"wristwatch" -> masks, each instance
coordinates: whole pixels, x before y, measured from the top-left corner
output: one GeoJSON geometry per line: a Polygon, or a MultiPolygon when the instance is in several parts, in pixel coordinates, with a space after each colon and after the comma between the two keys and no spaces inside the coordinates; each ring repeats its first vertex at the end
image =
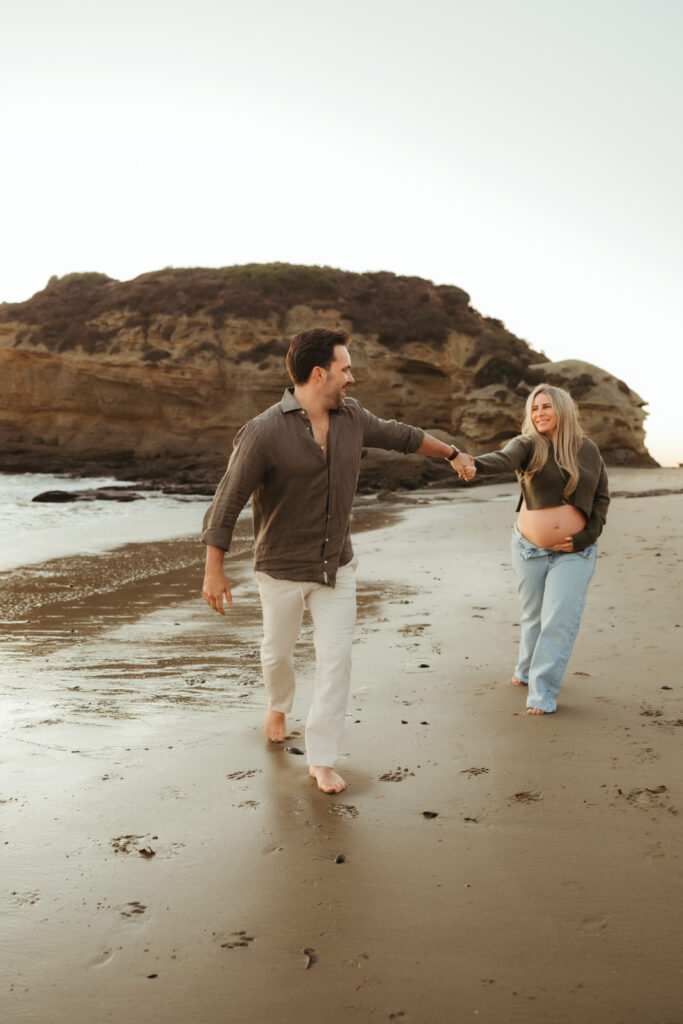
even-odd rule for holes
{"type": "Polygon", "coordinates": [[[454,446],[452,446],[452,450],[450,454],[445,457],[447,461],[451,462],[457,458],[460,454],[459,450],[454,446]]]}

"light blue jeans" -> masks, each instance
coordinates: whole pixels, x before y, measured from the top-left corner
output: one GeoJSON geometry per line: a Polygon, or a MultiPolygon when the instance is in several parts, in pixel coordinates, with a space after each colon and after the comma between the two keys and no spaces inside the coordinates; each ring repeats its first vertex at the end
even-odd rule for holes
{"type": "Polygon", "coordinates": [[[532,707],[548,713],[555,712],[562,679],[577,636],[590,582],[594,573],[597,555],[597,543],[578,553],[556,552],[534,546],[514,526],[511,543],[511,556],[522,606],[519,656],[513,675],[528,685],[527,708],[532,707]]]}

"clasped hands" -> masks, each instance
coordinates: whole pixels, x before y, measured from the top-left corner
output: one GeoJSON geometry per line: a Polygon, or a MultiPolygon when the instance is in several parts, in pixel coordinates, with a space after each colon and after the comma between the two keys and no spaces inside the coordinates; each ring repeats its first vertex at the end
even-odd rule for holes
{"type": "Polygon", "coordinates": [[[473,479],[476,473],[476,469],[473,456],[464,452],[460,452],[456,458],[451,461],[451,465],[454,471],[457,472],[459,479],[469,482],[473,479]]]}

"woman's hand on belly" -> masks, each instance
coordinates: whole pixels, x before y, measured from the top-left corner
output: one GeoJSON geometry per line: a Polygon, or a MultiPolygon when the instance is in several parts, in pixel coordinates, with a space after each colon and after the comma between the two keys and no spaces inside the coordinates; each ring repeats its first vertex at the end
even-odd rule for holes
{"type": "Polygon", "coordinates": [[[536,510],[529,510],[523,505],[518,518],[517,525],[521,534],[532,543],[547,550],[573,552],[573,536],[585,528],[585,518],[582,512],[573,506],[569,505],[536,510]]]}
{"type": "Polygon", "coordinates": [[[551,549],[552,551],[573,552],[574,548],[573,537],[569,536],[565,538],[564,542],[554,545],[551,549]]]}

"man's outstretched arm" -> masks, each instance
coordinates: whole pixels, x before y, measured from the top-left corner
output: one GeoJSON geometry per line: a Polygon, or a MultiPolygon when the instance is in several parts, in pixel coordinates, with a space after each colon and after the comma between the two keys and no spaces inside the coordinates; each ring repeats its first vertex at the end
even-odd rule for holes
{"type": "Polygon", "coordinates": [[[206,545],[206,559],[205,574],[203,586],[203,593],[204,599],[208,605],[221,614],[225,615],[224,604],[224,597],[228,605],[232,606],[232,597],[229,583],[223,571],[223,564],[225,553],[223,549],[210,545],[206,545]]]}
{"type": "Polygon", "coordinates": [[[392,420],[382,420],[361,406],[363,418],[363,443],[368,447],[377,447],[382,449],[398,451],[408,454],[419,454],[447,459],[461,478],[470,480],[473,475],[474,460],[470,455],[458,452],[456,457],[451,459],[454,450],[453,446],[441,441],[419,428],[392,420]],[[469,470],[469,475],[465,476],[465,470],[469,470]]]}

